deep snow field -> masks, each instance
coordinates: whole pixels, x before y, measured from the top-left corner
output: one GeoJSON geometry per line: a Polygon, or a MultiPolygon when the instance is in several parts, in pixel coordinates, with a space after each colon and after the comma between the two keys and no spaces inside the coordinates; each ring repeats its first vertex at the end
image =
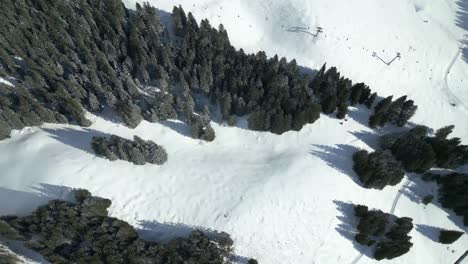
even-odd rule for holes
{"type": "MultiPolygon", "coordinates": [[[[352,108],[345,122],[323,114],[316,123],[305,126],[301,131],[277,135],[246,130],[246,121],[241,119],[236,127],[213,123],[217,139],[209,143],[190,138],[189,128],[178,120],[152,124],[144,121],[134,130],[108,119],[89,115],[94,124],[89,129],[68,125],[45,125],[40,128],[27,128],[12,133],[12,138],[0,142],[0,214],[27,214],[51,198],[68,198],[69,187],[86,188],[95,195],[112,199],[111,215],[125,220],[141,229],[142,238],[163,240],[186,234],[193,228],[208,228],[230,233],[235,241],[235,252],[239,257],[254,257],[261,263],[283,264],[336,263],[376,263],[364,250],[354,246],[348,225],[352,215],[350,203],[361,203],[400,216],[412,217],[415,227],[410,234],[414,245],[408,254],[391,261],[385,260],[380,263],[426,264],[453,263],[468,249],[468,235],[464,236],[452,245],[439,245],[434,227],[468,231],[461,219],[433,204],[425,206],[419,200],[436,188],[418,189],[407,176],[397,187],[387,187],[382,191],[366,189],[360,186],[352,169],[351,154],[359,148],[372,149],[380,133],[392,132],[392,127],[374,131],[367,126],[369,112],[363,108],[352,108]],[[152,140],[166,149],[169,155],[168,162],[161,166],[151,165],[139,166],[123,161],[113,162],[94,156],[89,145],[90,137],[100,134],[114,134],[129,138],[135,135],[152,140]]],[[[208,18],[212,25],[223,23],[234,46],[249,52],[265,50],[270,57],[275,54],[297,60],[298,64],[311,69],[318,69],[325,62],[355,82],[364,82],[381,96],[407,94],[419,107],[411,122],[435,128],[455,124],[454,135],[468,145],[468,64],[463,58],[461,41],[466,33],[457,22],[458,4],[452,0],[399,0],[387,1],[365,0],[149,0],[163,11],[171,12],[173,4],[181,4],[186,12],[192,12],[197,19],[208,18]],[[388,66],[373,55],[373,53],[388,62],[399,52],[401,57],[388,66]],[[324,30],[316,38],[304,30],[315,34],[317,25],[324,30]]],[[[134,7],[135,0],[124,0],[129,8],[134,7]]]]}

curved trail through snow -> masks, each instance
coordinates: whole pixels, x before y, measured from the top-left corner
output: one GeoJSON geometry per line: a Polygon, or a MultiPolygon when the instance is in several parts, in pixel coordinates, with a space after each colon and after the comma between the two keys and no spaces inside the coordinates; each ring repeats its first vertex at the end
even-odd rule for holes
{"type": "Polygon", "coordinates": [[[406,179],[405,183],[404,184],[398,191],[398,193],[394,199],[393,204],[392,202],[392,207],[389,213],[393,215],[396,208],[398,202],[404,190],[408,187],[411,182],[409,179],[406,179]]]}
{"type": "MultiPolygon", "coordinates": [[[[391,209],[389,213],[392,214],[393,214],[395,210],[399,200],[404,190],[408,187],[411,182],[409,179],[406,179],[405,183],[403,185],[398,191],[398,192],[393,201],[391,209]]],[[[359,261],[364,255],[365,254],[361,253],[349,264],[355,264],[359,262],[359,261]]]]}
{"type": "Polygon", "coordinates": [[[365,255],[362,253],[356,257],[351,263],[351,264],[355,264],[359,262],[358,261],[365,255]]]}
{"type": "Polygon", "coordinates": [[[457,52],[450,62],[444,74],[444,79],[443,77],[445,91],[446,91],[450,99],[451,100],[456,101],[467,111],[468,111],[468,107],[461,99],[456,96],[450,88],[448,84],[448,80],[447,79],[449,74],[455,63],[459,57],[462,53],[463,47],[459,47],[459,50],[458,48],[457,52]]]}

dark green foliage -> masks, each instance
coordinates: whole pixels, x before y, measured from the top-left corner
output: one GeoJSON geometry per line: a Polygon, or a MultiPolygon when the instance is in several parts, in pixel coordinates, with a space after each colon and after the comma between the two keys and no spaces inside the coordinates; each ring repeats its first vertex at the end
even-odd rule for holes
{"type": "Polygon", "coordinates": [[[353,159],[354,163],[353,168],[365,188],[383,189],[385,186],[389,185],[393,186],[399,183],[404,178],[404,172],[401,163],[393,157],[391,152],[387,150],[381,151],[376,151],[370,154],[367,151],[363,150],[353,154],[353,159]]]}
{"type": "MultiPolygon", "coordinates": [[[[24,240],[24,238],[20,235],[18,231],[13,228],[6,222],[2,220],[0,220],[0,238],[11,240],[24,240]]],[[[15,218],[11,218],[9,219],[13,219],[15,218]]]]}
{"type": "MultiPolygon", "coordinates": [[[[380,101],[375,107],[374,110],[374,114],[370,116],[369,121],[369,126],[373,128],[386,126],[384,125],[388,123],[394,124],[398,126],[404,126],[411,117],[415,114],[417,108],[412,100],[406,100],[406,96],[403,96],[392,102],[393,96],[390,96],[380,101]]],[[[367,104],[371,105],[372,101],[367,104]]],[[[368,99],[371,100],[371,98],[368,99]]]]}
{"type": "Polygon", "coordinates": [[[21,129],[27,126],[36,126],[40,125],[44,122],[55,123],[60,121],[57,119],[55,114],[50,110],[45,108],[34,99],[22,85],[18,84],[14,87],[13,87],[0,83],[0,140],[4,139],[8,137],[12,129],[21,129]]]}
{"type": "MultiPolygon", "coordinates": [[[[221,24],[216,30],[205,18],[199,25],[191,13],[187,15],[180,6],[173,9],[175,36],[170,36],[169,31],[161,26],[156,9],[146,4],[138,5],[133,13],[126,9],[120,0],[74,1],[21,0],[5,3],[0,11],[3,22],[0,26],[0,69],[2,74],[14,77],[29,88],[24,92],[29,96],[19,117],[8,109],[2,112],[0,119],[0,139],[6,138],[12,129],[18,129],[28,125],[39,125],[43,122],[75,122],[82,126],[90,126],[90,122],[85,116],[85,110],[98,114],[108,107],[119,115],[127,126],[134,128],[144,119],[151,122],[174,118],[191,124],[195,138],[212,140],[214,131],[209,127],[203,132],[206,122],[192,122],[192,114],[198,114],[209,102],[219,104],[223,118],[228,119],[234,116],[250,115],[249,128],[280,134],[290,130],[299,130],[306,124],[315,122],[319,117],[321,111],[330,115],[338,109],[337,118],[345,118],[349,104],[367,104],[376,97],[364,83],[353,85],[350,80],[342,77],[335,67],[328,69],[324,66],[314,78],[302,73],[295,60],[290,61],[276,56],[268,59],[265,53],[247,54],[242,50],[236,50],[230,43],[227,32],[221,24]],[[25,61],[17,60],[14,56],[21,56],[25,61]]],[[[406,112],[411,112],[408,105],[406,112]]]]}
{"type": "Polygon", "coordinates": [[[377,97],[377,93],[373,92],[375,93],[372,93],[368,99],[364,102],[365,106],[369,109],[371,109],[372,106],[374,102],[377,97]]]}
{"type": "Polygon", "coordinates": [[[410,250],[413,245],[411,242],[405,240],[401,241],[400,240],[394,241],[395,240],[391,240],[389,241],[379,242],[376,244],[376,248],[374,254],[374,258],[377,260],[388,259],[392,259],[396,258],[405,254],[410,250]]]}
{"type": "MultiPolygon", "coordinates": [[[[143,90],[146,85],[161,84],[161,90],[167,90],[169,78],[165,70],[169,69],[171,62],[164,59],[166,48],[161,42],[162,29],[155,9],[146,4],[137,8],[136,12],[128,12],[120,0],[82,1],[57,1],[21,0],[14,2],[6,3],[0,11],[0,15],[5,23],[0,26],[1,37],[0,66],[6,69],[6,74],[14,77],[31,87],[26,94],[32,95],[37,100],[35,105],[40,105],[44,108],[58,113],[66,118],[49,118],[39,115],[31,115],[38,111],[33,107],[30,115],[22,114],[23,124],[13,121],[15,127],[53,121],[62,122],[73,121],[82,126],[90,126],[90,121],[85,118],[83,109],[93,112],[100,112],[106,104],[121,116],[126,125],[134,127],[143,119],[141,112],[149,112],[162,102],[153,99],[150,105],[146,99],[145,109],[137,105],[145,95],[139,92],[139,88],[143,90]],[[14,56],[21,56],[24,61],[15,61],[14,56]]],[[[158,116],[154,110],[151,115],[144,115],[152,120],[166,119],[167,115],[158,116]]]]}
{"type": "Polygon", "coordinates": [[[467,197],[468,183],[468,174],[452,173],[444,176],[440,176],[437,182],[439,185],[439,200],[443,207],[448,208],[452,210],[458,215],[462,216],[464,219],[464,225],[468,227],[468,201],[467,197]]]}
{"type": "Polygon", "coordinates": [[[367,234],[361,233],[357,233],[359,234],[356,234],[354,238],[356,241],[357,242],[362,245],[368,245],[370,241],[369,236],[367,234]]]}
{"type": "Polygon", "coordinates": [[[252,258],[248,260],[247,264],[258,264],[258,261],[254,259],[252,259],[252,258]]]}
{"type": "Polygon", "coordinates": [[[468,146],[461,144],[461,140],[457,138],[446,139],[453,129],[452,125],[438,130],[435,137],[428,136],[428,128],[423,126],[417,126],[406,133],[398,135],[386,135],[381,138],[380,144],[383,149],[389,149],[398,161],[402,162],[406,170],[413,172],[422,173],[428,170],[432,167],[437,166],[443,168],[449,168],[453,169],[468,163],[468,146]]]}
{"type": "Polygon", "coordinates": [[[91,197],[91,193],[87,190],[82,189],[78,189],[74,191],[74,196],[77,202],[81,204],[88,198],[91,197]]]}
{"type": "Polygon", "coordinates": [[[448,135],[452,133],[455,127],[454,125],[450,125],[450,126],[443,127],[437,130],[435,136],[438,139],[447,139],[448,135]]]}
{"type": "Polygon", "coordinates": [[[400,256],[408,252],[412,246],[411,237],[407,235],[413,228],[412,219],[407,217],[397,218],[397,217],[383,212],[379,210],[368,210],[367,206],[359,205],[354,206],[355,216],[359,217],[359,222],[357,228],[357,233],[354,238],[360,244],[370,246],[376,245],[374,253],[374,258],[378,260],[387,259],[392,259],[400,256]]]}
{"type": "Polygon", "coordinates": [[[400,138],[395,142],[391,148],[393,154],[397,160],[401,161],[407,171],[413,172],[422,173],[428,170],[435,165],[436,155],[430,144],[422,140],[420,140],[410,135],[400,138]]]}
{"type": "Polygon", "coordinates": [[[312,88],[317,96],[322,107],[323,113],[328,114],[333,113],[336,109],[338,101],[337,94],[338,82],[340,78],[340,74],[334,66],[325,71],[325,64],[312,82],[312,88]]]}
{"type": "Polygon", "coordinates": [[[434,196],[432,195],[426,195],[428,196],[424,196],[422,200],[422,203],[426,205],[432,202],[434,198],[434,196]]]}
{"type": "MultiPolygon", "coordinates": [[[[305,124],[314,122],[318,118],[320,111],[319,105],[309,87],[310,79],[308,75],[301,74],[295,61],[287,62],[284,58],[280,59],[276,56],[268,60],[263,51],[256,54],[246,54],[241,50],[237,51],[230,43],[227,33],[222,25],[217,29],[213,29],[207,20],[202,20],[199,26],[194,22],[189,22],[192,15],[188,14],[188,22],[184,23],[185,12],[179,7],[174,7],[174,14],[175,24],[179,29],[177,35],[182,39],[181,48],[176,52],[175,66],[182,71],[188,73],[192,91],[209,96],[212,102],[219,104],[222,116],[226,120],[235,115],[240,116],[250,114],[249,127],[254,130],[269,131],[279,134],[293,129],[298,131],[305,124]]],[[[195,137],[199,137],[199,125],[193,129],[195,137]]],[[[200,122],[191,122],[196,124],[200,122]]]]}
{"type": "Polygon", "coordinates": [[[352,83],[351,80],[341,77],[337,85],[337,107],[338,111],[336,117],[339,119],[343,119],[346,115],[348,107],[351,91],[351,87],[352,83]]]}
{"type": "Polygon", "coordinates": [[[379,210],[369,210],[366,215],[361,216],[357,228],[357,232],[369,236],[381,236],[385,234],[385,230],[388,223],[389,223],[389,219],[390,215],[383,212],[379,210]]]}
{"type": "Polygon", "coordinates": [[[24,244],[44,256],[46,260],[52,263],[136,263],[174,264],[185,263],[216,264],[227,263],[226,259],[232,250],[232,240],[227,233],[220,233],[218,241],[211,240],[200,231],[193,231],[188,238],[177,238],[165,244],[161,244],[140,240],[134,228],[125,222],[108,216],[107,209],[111,204],[110,200],[91,196],[88,191],[81,190],[74,195],[78,203],[71,203],[63,201],[54,200],[39,208],[29,216],[18,218],[3,218],[8,224],[29,240],[24,244]]]}
{"type": "Polygon", "coordinates": [[[215,139],[215,133],[212,127],[208,118],[201,116],[193,114],[190,119],[189,124],[191,128],[191,133],[193,138],[198,139],[200,139],[211,142],[215,139]]]}
{"type": "Polygon", "coordinates": [[[97,155],[105,157],[112,161],[119,159],[132,162],[137,165],[143,165],[149,163],[161,165],[167,161],[167,154],[164,148],[151,141],[146,141],[134,135],[134,141],[133,141],[113,135],[108,139],[104,137],[93,137],[91,143],[92,148],[97,155]]]}
{"type": "Polygon", "coordinates": [[[443,244],[451,244],[455,242],[457,240],[464,234],[464,232],[449,230],[440,230],[439,237],[439,242],[443,244]]]}
{"type": "Polygon", "coordinates": [[[357,83],[352,86],[351,90],[350,99],[349,97],[350,104],[351,106],[355,106],[360,100],[361,102],[361,103],[366,99],[362,100],[361,101],[361,97],[365,94],[365,88],[367,88],[367,86],[363,83],[357,83]]]}
{"type": "Polygon", "coordinates": [[[363,217],[367,215],[369,210],[368,211],[368,207],[363,205],[356,205],[354,208],[355,215],[358,217],[363,217]]]}
{"type": "Polygon", "coordinates": [[[447,139],[447,137],[453,130],[454,126],[449,126],[440,129],[437,131],[435,137],[428,137],[424,140],[429,143],[433,149],[436,154],[436,163],[438,167],[445,168],[456,168],[463,165],[468,164],[468,145],[461,145],[461,138],[453,138],[447,139]]]}
{"type": "Polygon", "coordinates": [[[384,149],[389,149],[397,160],[401,161],[406,170],[412,172],[422,173],[434,166],[436,159],[435,154],[430,144],[423,140],[427,133],[428,128],[421,126],[417,126],[409,131],[408,133],[401,135],[388,135],[384,136],[380,143],[384,149]]]}

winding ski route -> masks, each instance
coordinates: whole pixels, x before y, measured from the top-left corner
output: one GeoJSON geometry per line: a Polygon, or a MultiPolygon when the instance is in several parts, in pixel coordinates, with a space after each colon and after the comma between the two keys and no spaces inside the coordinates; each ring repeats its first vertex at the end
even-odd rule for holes
{"type": "Polygon", "coordinates": [[[392,204],[392,207],[389,213],[393,215],[396,208],[398,202],[404,190],[408,187],[411,182],[409,179],[406,179],[405,183],[404,184],[400,189],[397,194],[392,204]]]}
{"type": "MultiPolygon", "coordinates": [[[[445,72],[444,73],[444,79],[443,77],[445,91],[446,91],[450,99],[457,102],[467,111],[468,111],[468,107],[461,99],[457,97],[449,87],[447,79],[450,72],[455,63],[461,54],[464,47],[459,47],[459,50],[458,48],[457,52],[450,62],[445,72]]],[[[454,104],[452,101],[451,104],[454,104]]]]}
{"type": "Polygon", "coordinates": [[[351,263],[351,264],[355,264],[359,262],[358,261],[365,255],[362,253],[356,257],[351,263]]]}
{"type": "MultiPolygon", "coordinates": [[[[395,210],[399,200],[404,190],[408,187],[411,182],[409,179],[406,179],[405,183],[403,185],[398,191],[398,192],[393,201],[391,209],[389,213],[392,214],[393,214],[395,210]]],[[[365,254],[361,253],[349,264],[355,264],[359,262],[359,261],[364,255],[365,254]]]]}

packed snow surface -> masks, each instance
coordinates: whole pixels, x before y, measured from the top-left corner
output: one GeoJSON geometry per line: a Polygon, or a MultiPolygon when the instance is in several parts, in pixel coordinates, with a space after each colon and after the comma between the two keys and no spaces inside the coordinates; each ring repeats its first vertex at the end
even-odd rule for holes
{"type": "MultiPolygon", "coordinates": [[[[112,199],[111,214],[137,226],[144,238],[166,240],[179,235],[186,235],[191,228],[209,228],[230,233],[235,241],[235,253],[240,256],[257,258],[260,263],[375,263],[362,248],[355,247],[351,236],[353,220],[350,203],[360,203],[402,216],[413,217],[415,226],[411,234],[414,245],[408,254],[386,263],[429,264],[452,263],[468,249],[468,235],[451,245],[439,245],[434,227],[466,231],[458,217],[432,204],[425,206],[419,201],[424,195],[432,193],[436,187],[422,189],[417,187],[409,174],[398,186],[386,188],[382,191],[365,189],[360,186],[352,169],[351,154],[359,148],[373,149],[380,133],[390,132],[391,128],[375,131],[367,127],[368,111],[363,108],[351,108],[346,122],[324,115],[315,123],[306,126],[299,132],[290,132],[280,135],[244,130],[246,121],[241,119],[235,128],[213,123],[217,136],[214,142],[209,143],[191,139],[189,129],[185,124],[172,120],[154,124],[143,122],[134,130],[90,114],[93,125],[89,129],[66,125],[51,125],[14,131],[11,138],[0,142],[0,214],[27,214],[49,199],[70,197],[68,187],[87,188],[95,195],[112,199]],[[164,146],[168,153],[168,162],[161,166],[151,165],[139,166],[123,161],[113,162],[94,156],[88,143],[93,135],[114,134],[128,138],[138,135],[164,146]]],[[[415,101],[419,108],[413,122],[436,128],[452,124],[456,125],[453,135],[461,138],[464,144],[468,144],[468,65],[463,59],[461,41],[465,32],[456,24],[458,4],[450,0],[402,0],[386,1],[364,0],[280,0],[232,0],[228,1],[204,0],[149,0],[163,11],[170,12],[176,4],[193,13],[197,19],[208,18],[213,26],[223,22],[234,46],[249,52],[264,50],[271,56],[275,54],[297,60],[298,64],[315,70],[325,62],[330,66],[336,66],[342,74],[356,82],[365,82],[381,96],[406,95],[415,101]],[[398,53],[402,57],[386,65],[398,53]],[[314,38],[318,26],[324,31],[314,38]]],[[[126,0],[127,6],[133,8],[135,1],[126,0]]]]}

